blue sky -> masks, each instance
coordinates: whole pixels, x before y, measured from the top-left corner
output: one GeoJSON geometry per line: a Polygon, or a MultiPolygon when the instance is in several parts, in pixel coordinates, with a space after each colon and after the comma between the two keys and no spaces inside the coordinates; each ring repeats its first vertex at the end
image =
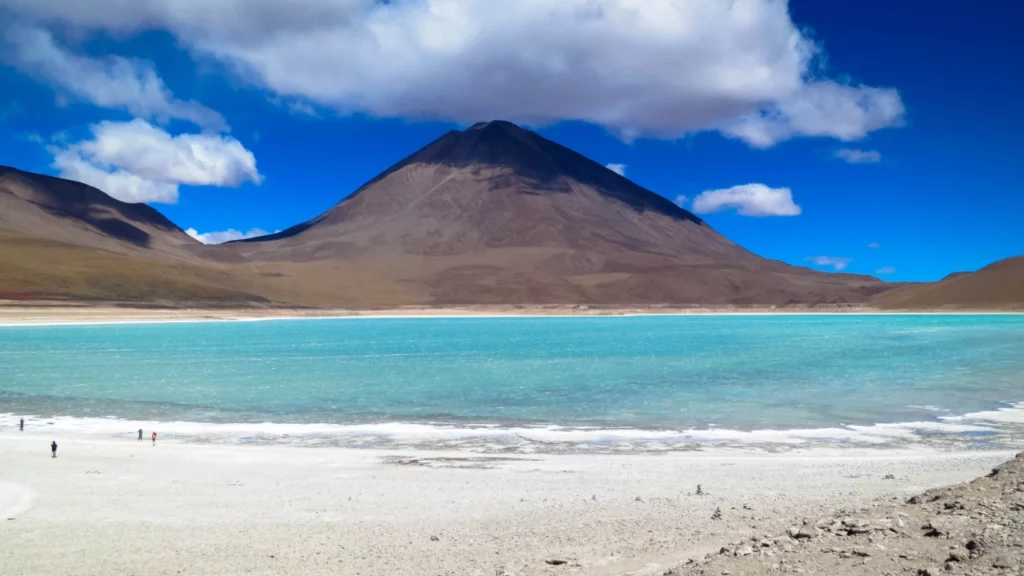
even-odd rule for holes
{"type": "Polygon", "coordinates": [[[875,274],[888,280],[933,280],[1024,252],[1022,173],[1024,117],[1019,111],[1024,47],[1016,37],[1024,9],[1011,2],[843,2],[755,0],[526,0],[501,4],[479,0],[400,0],[386,5],[370,0],[252,0],[242,12],[233,1],[139,0],[115,11],[99,0],[66,3],[20,0],[0,3],[0,164],[84,180],[126,200],[148,200],[182,227],[223,240],[223,231],[278,230],[318,215],[385,168],[452,128],[497,117],[517,121],[604,164],[622,165],[628,178],[697,212],[727,237],[764,256],[820,269],[875,274]]]}

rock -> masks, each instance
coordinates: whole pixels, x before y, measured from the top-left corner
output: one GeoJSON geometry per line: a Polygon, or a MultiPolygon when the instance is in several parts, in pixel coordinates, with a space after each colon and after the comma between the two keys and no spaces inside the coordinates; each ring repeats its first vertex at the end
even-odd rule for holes
{"type": "Polygon", "coordinates": [[[439,541],[439,537],[435,535],[431,535],[430,538],[430,540],[435,542],[439,541]]]}
{"type": "Polygon", "coordinates": [[[824,522],[818,525],[819,530],[827,531],[833,533],[835,533],[843,528],[841,523],[837,521],[830,522],[824,522]]]}
{"type": "Polygon", "coordinates": [[[932,522],[928,522],[927,524],[923,525],[921,529],[925,531],[924,536],[927,537],[937,538],[945,535],[944,531],[942,530],[932,522]]]}
{"type": "Polygon", "coordinates": [[[819,535],[818,529],[808,526],[804,526],[798,530],[794,538],[798,540],[809,540],[819,535]]]}
{"type": "Polygon", "coordinates": [[[853,555],[864,558],[872,556],[871,555],[868,551],[861,549],[854,549],[852,552],[853,555]]]}
{"type": "Polygon", "coordinates": [[[965,561],[969,558],[970,554],[965,548],[955,547],[951,550],[946,562],[961,562],[965,561]]]}
{"type": "Polygon", "coordinates": [[[925,567],[921,567],[917,569],[916,576],[937,576],[937,573],[932,571],[925,567]]]}
{"type": "Polygon", "coordinates": [[[973,554],[976,553],[981,553],[985,548],[984,544],[980,541],[972,539],[966,542],[964,546],[969,551],[973,554]]]}
{"type": "Polygon", "coordinates": [[[732,554],[733,552],[730,548],[722,546],[718,554],[732,554]]]}
{"type": "Polygon", "coordinates": [[[545,560],[546,564],[554,566],[564,565],[568,563],[568,561],[567,560],[559,559],[549,559],[545,560]]]}
{"type": "Polygon", "coordinates": [[[722,517],[722,513],[720,508],[716,508],[711,517],[712,520],[720,520],[722,517]]]}

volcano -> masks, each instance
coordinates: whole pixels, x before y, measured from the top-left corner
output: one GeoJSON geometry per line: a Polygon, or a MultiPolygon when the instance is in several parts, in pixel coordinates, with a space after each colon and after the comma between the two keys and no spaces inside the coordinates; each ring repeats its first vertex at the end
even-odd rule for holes
{"type": "Polygon", "coordinates": [[[855,303],[885,289],[885,284],[873,277],[822,273],[761,258],[723,237],[700,218],[655,193],[589,159],[538,134],[508,122],[496,121],[477,124],[464,131],[451,131],[380,174],[319,217],[275,234],[210,249],[214,257],[259,263],[302,264],[304,269],[315,269],[316,282],[338,281],[340,291],[358,290],[360,273],[372,284],[386,282],[395,304],[585,304],[768,305],[855,303]]]}

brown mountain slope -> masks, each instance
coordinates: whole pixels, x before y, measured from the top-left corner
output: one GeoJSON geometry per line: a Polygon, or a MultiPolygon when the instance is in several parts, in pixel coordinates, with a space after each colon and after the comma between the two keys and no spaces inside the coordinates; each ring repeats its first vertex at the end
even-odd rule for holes
{"type": "Polygon", "coordinates": [[[221,258],[242,258],[251,262],[304,262],[328,274],[344,276],[346,267],[372,268],[417,300],[434,304],[533,303],[656,304],[812,304],[862,302],[887,286],[873,277],[821,273],[761,258],[727,240],[696,216],[579,154],[511,123],[497,121],[476,125],[465,131],[452,131],[381,174],[321,216],[277,234],[212,249],[221,258]]]}
{"type": "Polygon", "coordinates": [[[208,261],[202,254],[204,247],[154,209],[146,205],[121,202],[88,185],[0,166],[0,299],[28,300],[59,299],[178,305],[188,304],[217,305],[266,302],[267,298],[249,290],[254,283],[246,274],[233,274],[223,265],[208,261]]]}
{"type": "Polygon", "coordinates": [[[975,272],[952,274],[938,283],[905,286],[881,295],[875,300],[880,307],[888,309],[931,309],[1024,310],[1024,255],[999,261],[975,272]]]}
{"type": "Polygon", "coordinates": [[[0,229],[0,300],[60,300],[93,301],[178,306],[186,304],[212,306],[266,303],[265,297],[246,292],[242,287],[244,283],[223,270],[171,259],[155,259],[129,255],[30,236],[0,229]]]}
{"type": "Polygon", "coordinates": [[[190,259],[203,248],[201,244],[189,236],[155,209],[145,204],[132,204],[119,201],[97,189],[81,183],[0,166],[0,229],[79,246],[85,246],[125,254],[150,253],[178,258],[190,259]]]}

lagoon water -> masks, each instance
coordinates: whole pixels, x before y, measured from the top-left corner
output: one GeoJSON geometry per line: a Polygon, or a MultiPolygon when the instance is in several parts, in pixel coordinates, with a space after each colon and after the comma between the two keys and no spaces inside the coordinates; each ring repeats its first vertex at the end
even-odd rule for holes
{"type": "MultiPolygon", "coordinates": [[[[774,316],[696,316],[488,318],[405,318],[15,327],[0,327],[0,414],[29,414],[38,419],[131,432],[137,422],[180,422],[180,430],[243,430],[247,436],[302,432],[359,431],[359,438],[398,429],[590,431],[606,437],[614,431],[642,436],[644,431],[783,431],[840,428],[846,430],[883,423],[952,422],[958,415],[1007,407],[1024,400],[1024,315],[778,315],[774,316]]],[[[929,426],[916,424],[915,433],[926,433],[929,426]]]]}

